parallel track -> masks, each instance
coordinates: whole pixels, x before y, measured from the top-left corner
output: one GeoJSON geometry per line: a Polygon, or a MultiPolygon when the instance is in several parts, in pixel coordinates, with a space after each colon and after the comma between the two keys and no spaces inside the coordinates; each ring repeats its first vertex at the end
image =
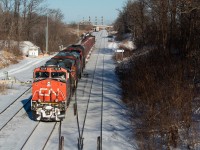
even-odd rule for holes
{"type": "MultiPolygon", "coordinates": [[[[9,117],[9,119],[0,129],[0,131],[3,130],[10,121],[23,109],[26,109],[26,112],[29,108],[30,110],[30,106],[27,106],[30,104],[31,98],[30,96],[29,98],[25,104],[24,103],[22,107],[20,107],[20,109],[15,113],[14,114],[10,119],[9,117]]],[[[30,86],[27,90],[26,90],[19,96],[8,106],[3,110],[0,114],[2,114],[18,100],[28,93],[31,88],[30,86]]],[[[39,121],[32,130],[30,134],[25,141],[21,148],[22,150],[24,147],[27,143],[33,134],[34,133],[41,122],[42,121],[39,121]]],[[[57,122],[56,121],[52,129],[51,130],[50,134],[47,139],[42,149],[44,149],[46,146],[52,134],[55,129],[55,126],[59,123],[57,122]]],[[[62,124],[63,123],[59,122],[60,123],[59,132],[59,139],[61,139],[61,128],[62,124]]],[[[59,142],[61,142],[60,140],[59,142]]]]}
{"type": "MultiPolygon", "coordinates": [[[[80,140],[83,140],[83,133],[84,133],[86,118],[87,120],[87,115],[90,101],[92,92],[93,82],[95,78],[95,74],[100,53],[100,48],[98,48],[99,50],[98,49],[98,54],[95,64],[95,68],[93,74],[90,88],[89,93],[89,97],[87,103],[84,119],[83,124],[81,130],[80,127],[78,112],[78,108],[77,111],[77,123],[79,135],[79,141],[80,143],[77,144],[79,145],[78,149],[81,150],[83,149],[83,142],[84,141],[80,142],[80,140]]],[[[102,77],[102,95],[101,104],[100,108],[101,106],[100,122],[100,138],[101,136],[100,144],[101,150],[102,148],[102,132],[103,116],[103,85],[104,79],[103,81],[104,71],[104,56],[103,56],[102,77]]],[[[75,102],[77,105],[77,100],[76,93],[75,94],[75,102]]],[[[100,37],[102,36],[102,32],[101,31],[100,37]]],[[[101,39],[100,45],[102,44],[102,40],[101,39]]],[[[88,78],[86,81],[87,84],[88,80],[88,78]]]]}
{"type": "MultiPolygon", "coordinates": [[[[58,134],[59,140],[59,144],[61,141],[60,142],[61,136],[61,130],[62,122],[61,121],[59,122],[55,122],[52,129],[51,130],[50,135],[49,133],[48,137],[45,142],[42,148],[44,150],[46,146],[49,141],[49,139],[50,139],[52,135],[54,130],[55,130],[56,125],[59,123],[59,136],[58,134]]],[[[29,136],[28,136],[26,140],[21,148],[22,150],[28,142],[31,138],[31,137],[36,130],[39,124],[43,122],[39,121],[33,129],[29,136]]]]}
{"type": "MultiPolygon", "coordinates": [[[[20,107],[20,109],[15,113],[14,114],[0,129],[0,132],[14,117],[24,108],[26,108],[31,100],[31,97],[29,97],[29,98],[25,104],[24,103],[22,107],[20,107]]],[[[1,114],[7,110],[10,106],[14,104],[15,101],[16,102],[18,100],[28,92],[31,88],[32,87],[29,88],[24,92],[17,98],[16,98],[14,102],[7,107],[1,112],[1,114]]]]}
{"type": "MultiPolygon", "coordinates": [[[[56,126],[58,122],[55,122],[54,126],[50,133],[50,134],[47,139],[47,140],[44,145],[42,149],[44,150],[52,134],[55,129],[55,125],[56,126]]],[[[61,136],[61,132],[62,122],[60,120],[59,124],[60,122],[59,127],[59,136],[58,134],[59,138],[59,144],[60,142],[61,136]]],[[[60,146],[59,145],[59,147],[60,147],[60,146]]]]}
{"type": "Polygon", "coordinates": [[[30,138],[33,133],[36,129],[40,123],[39,121],[33,129],[31,133],[28,137],[25,142],[21,148],[22,150],[30,138]]]}
{"type": "Polygon", "coordinates": [[[19,96],[9,105],[3,110],[0,112],[1,115],[3,112],[4,112],[12,105],[19,99],[27,93],[32,87],[30,87],[26,90],[19,96]]]}
{"type": "MultiPolygon", "coordinates": [[[[91,76],[91,83],[89,91],[89,96],[87,102],[87,104],[84,116],[82,128],[80,130],[80,126],[78,112],[78,108],[77,111],[77,122],[79,135],[79,139],[83,139],[83,135],[85,127],[86,120],[87,118],[89,105],[90,103],[92,93],[93,83],[95,79],[95,75],[97,68],[97,64],[99,59],[100,51],[101,53],[101,48],[98,48],[98,55],[95,64],[95,68],[93,72],[93,76],[91,76]]],[[[104,75],[104,55],[103,57],[102,75],[101,79],[102,77],[102,92],[101,107],[100,105],[101,110],[100,119],[100,149],[102,150],[102,134],[103,116],[103,93],[104,75]]],[[[31,96],[24,105],[8,120],[0,129],[0,131],[14,118],[17,114],[18,113],[24,108],[29,109],[25,107],[27,107],[31,99],[31,96]]],[[[24,147],[30,139],[33,134],[34,133],[41,122],[39,121],[32,130],[22,146],[21,149],[25,148],[24,147]]],[[[23,96],[32,88],[30,87],[16,99],[7,107],[2,111],[0,113],[1,114],[3,113],[12,105],[23,96]]],[[[59,126],[59,149],[61,149],[63,145],[63,137],[61,136],[62,122],[59,122],[60,123],[59,126]]],[[[56,121],[51,130],[51,131],[42,149],[46,149],[45,148],[55,128],[58,123],[56,121]]],[[[85,82],[84,88],[85,88],[87,83],[88,83],[88,77],[85,82]]],[[[75,101],[77,105],[77,100],[76,93],[75,91],[75,101]]],[[[79,149],[83,149],[83,142],[82,144],[79,148],[79,149]]],[[[101,40],[99,45],[103,44],[102,43],[102,38],[101,40]]],[[[102,32],[97,36],[102,36],[102,32]]],[[[84,89],[83,92],[85,91],[84,89]]],[[[83,94],[84,96],[84,93],[83,94]]]]}

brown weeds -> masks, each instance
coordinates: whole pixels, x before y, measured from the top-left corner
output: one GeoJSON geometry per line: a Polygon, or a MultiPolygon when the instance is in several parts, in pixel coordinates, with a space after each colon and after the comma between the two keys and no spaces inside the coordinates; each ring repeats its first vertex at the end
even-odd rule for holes
{"type": "Polygon", "coordinates": [[[18,63],[18,60],[22,59],[22,55],[23,55],[21,51],[18,49],[20,48],[14,47],[9,49],[5,48],[3,49],[1,58],[0,59],[0,68],[4,68],[10,65],[10,64],[14,64],[18,63]]]}
{"type": "Polygon", "coordinates": [[[5,94],[8,88],[9,87],[5,84],[0,84],[0,92],[1,94],[5,94]]]}
{"type": "Polygon", "coordinates": [[[171,146],[176,147],[184,141],[180,141],[180,136],[178,129],[182,128],[186,132],[188,131],[191,125],[192,121],[192,102],[194,95],[194,91],[193,86],[190,86],[192,79],[187,77],[185,73],[187,68],[191,68],[190,64],[185,60],[182,59],[175,56],[171,56],[163,54],[158,51],[153,51],[147,56],[143,56],[134,60],[130,63],[130,67],[118,72],[121,80],[121,84],[123,92],[123,101],[126,102],[130,109],[130,114],[132,117],[132,121],[135,126],[136,124],[135,135],[139,143],[140,149],[162,149],[171,146]]]}

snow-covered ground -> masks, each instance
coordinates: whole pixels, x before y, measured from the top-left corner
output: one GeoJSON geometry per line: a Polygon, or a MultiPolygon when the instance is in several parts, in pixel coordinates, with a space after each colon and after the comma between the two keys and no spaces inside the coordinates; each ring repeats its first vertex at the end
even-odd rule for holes
{"type": "MultiPolygon", "coordinates": [[[[128,117],[126,115],[126,106],[120,101],[121,93],[119,86],[118,80],[114,72],[115,68],[115,65],[112,59],[116,45],[114,42],[110,43],[106,37],[108,33],[104,30],[96,33],[96,43],[90,58],[84,71],[85,76],[82,77],[78,84],[77,93],[77,101],[80,132],[83,138],[83,150],[93,150],[97,149],[97,137],[101,135],[101,102],[103,101],[102,146],[103,150],[131,150],[135,149],[134,144],[129,140],[131,136],[130,125],[128,121],[128,117]],[[87,116],[86,113],[86,108],[88,107],[87,116]],[[84,118],[86,114],[85,125],[84,122],[84,118]],[[83,124],[84,124],[84,130],[83,130],[83,124]]],[[[45,149],[58,149],[59,124],[55,124],[54,122],[38,122],[31,120],[30,104],[19,111],[17,115],[3,128],[4,124],[0,124],[0,149],[34,149],[42,149],[50,132],[54,129],[45,149]],[[36,129],[30,138],[28,138],[35,127],[36,129]],[[24,144],[27,139],[29,139],[25,146],[24,144]]],[[[77,149],[77,144],[79,135],[77,123],[77,116],[74,116],[73,104],[75,103],[75,95],[74,95],[67,111],[66,117],[63,121],[61,134],[64,138],[64,149],[75,150],[77,149]]],[[[44,57],[42,58],[29,58],[22,60],[19,64],[13,65],[7,68],[0,70],[0,78],[4,78],[4,71],[8,71],[9,76],[13,76],[22,81],[32,80],[32,72],[35,67],[43,64],[50,57],[44,57]]],[[[27,88],[31,85],[22,85],[18,84],[13,86],[13,88],[8,90],[7,94],[0,96],[0,110],[2,110],[27,88]]],[[[5,114],[11,114],[20,108],[17,104],[13,103],[17,106],[4,111],[4,113],[0,113],[1,120],[8,120],[9,115],[5,114]]],[[[23,106],[30,96],[30,93],[27,93],[27,97],[21,99],[18,103],[23,107],[23,106]]]]}

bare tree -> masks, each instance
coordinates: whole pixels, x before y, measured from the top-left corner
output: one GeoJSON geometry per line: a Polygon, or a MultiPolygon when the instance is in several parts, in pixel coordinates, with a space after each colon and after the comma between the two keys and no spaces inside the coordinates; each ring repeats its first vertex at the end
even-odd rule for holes
{"type": "MultiPolygon", "coordinates": [[[[198,91],[195,84],[200,82],[200,71],[199,67],[200,61],[199,57],[200,55],[200,27],[199,29],[200,21],[200,1],[182,0],[136,0],[138,1],[129,0],[120,12],[114,26],[119,32],[119,34],[132,33],[134,37],[134,41],[140,51],[141,46],[153,46],[154,49],[146,56],[138,57],[133,57],[134,59],[130,61],[129,68],[125,67],[125,68],[122,67],[119,75],[123,89],[123,99],[129,107],[133,123],[136,127],[136,136],[138,139],[140,149],[168,149],[172,146],[175,147],[184,145],[184,140],[179,138],[184,134],[187,141],[192,138],[197,140],[197,137],[191,136],[191,133],[195,132],[195,128],[192,124],[192,119],[195,108],[200,106],[194,99],[195,95],[198,91]]],[[[189,145],[193,143],[188,142],[189,145]]]]}

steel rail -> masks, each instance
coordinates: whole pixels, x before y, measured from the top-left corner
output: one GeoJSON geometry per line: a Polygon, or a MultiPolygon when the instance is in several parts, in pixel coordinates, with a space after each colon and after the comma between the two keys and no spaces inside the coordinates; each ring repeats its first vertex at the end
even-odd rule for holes
{"type": "MultiPolygon", "coordinates": [[[[80,129],[79,125],[80,126],[78,115],[78,107],[77,110],[77,121],[78,131],[82,133],[79,133],[79,141],[83,139],[84,127],[85,129],[85,123],[87,118],[87,114],[89,106],[91,95],[93,84],[93,83],[95,76],[97,65],[97,63],[99,59],[100,52],[100,48],[98,48],[99,50],[98,49],[98,54],[95,64],[95,68],[93,72],[92,80],[89,93],[89,97],[87,103],[85,114],[83,123],[81,131],[80,129]]],[[[80,146],[79,144],[81,143],[78,143],[79,146],[78,149],[81,150],[83,149],[83,143],[82,141],[80,146]]],[[[77,102],[77,100],[75,96],[75,101],[77,105],[77,102]]],[[[99,45],[103,44],[102,43],[102,39],[100,43],[99,45]]],[[[102,35],[102,31],[100,34],[100,38],[102,35]]],[[[78,106],[76,105],[76,107],[78,106]]]]}
{"type": "MultiPolygon", "coordinates": [[[[0,131],[14,118],[19,112],[29,104],[29,100],[30,102],[32,97],[30,97],[24,105],[11,117],[0,129],[0,131]]],[[[28,110],[30,108],[25,109],[28,110]]]]}
{"type": "Polygon", "coordinates": [[[19,99],[27,93],[32,87],[30,87],[26,90],[19,96],[10,104],[9,103],[9,107],[8,105],[4,110],[3,109],[0,113],[1,114],[4,112],[12,105],[19,99]]]}

